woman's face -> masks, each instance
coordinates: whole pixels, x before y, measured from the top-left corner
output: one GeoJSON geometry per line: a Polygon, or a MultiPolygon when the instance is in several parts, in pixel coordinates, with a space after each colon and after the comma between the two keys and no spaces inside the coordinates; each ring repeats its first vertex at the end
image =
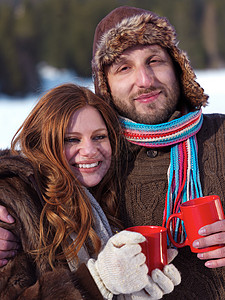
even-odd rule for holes
{"type": "Polygon", "coordinates": [[[88,105],[78,110],[71,116],[65,135],[64,153],[72,171],[83,186],[88,187],[92,187],[98,184],[106,174],[111,164],[111,157],[112,151],[108,135],[108,132],[104,121],[97,109],[96,109],[88,105]]]}

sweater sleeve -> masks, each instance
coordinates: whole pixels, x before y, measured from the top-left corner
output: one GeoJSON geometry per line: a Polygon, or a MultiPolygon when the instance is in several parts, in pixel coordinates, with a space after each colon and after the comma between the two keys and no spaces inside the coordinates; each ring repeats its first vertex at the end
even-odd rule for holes
{"type": "Polygon", "coordinates": [[[8,264],[0,269],[0,300],[17,299],[27,299],[34,300],[41,299],[45,300],[65,299],[103,300],[103,299],[88,270],[85,265],[81,265],[77,271],[71,272],[67,266],[62,264],[56,264],[56,268],[52,271],[49,266],[47,258],[43,258],[36,261],[30,253],[30,250],[38,249],[39,227],[40,214],[42,207],[40,200],[36,192],[30,183],[18,176],[11,175],[2,177],[0,172],[0,204],[5,206],[16,221],[14,224],[8,224],[1,222],[0,226],[12,231],[18,237],[21,242],[21,249],[18,255],[9,261],[8,264]]]}

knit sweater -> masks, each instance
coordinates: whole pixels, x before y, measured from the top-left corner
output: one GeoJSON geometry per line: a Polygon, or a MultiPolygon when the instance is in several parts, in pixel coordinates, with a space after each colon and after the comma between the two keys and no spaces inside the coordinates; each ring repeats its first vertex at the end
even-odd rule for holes
{"type": "MultiPolygon", "coordinates": [[[[137,225],[162,225],[164,207],[167,188],[167,172],[170,161],[170,147],[159,149],[151,149],[134,145],[129,143],[129,153],[128,157],[129,161],[128,170],[122,197],[121,208],[121,218],[124,222],[125,227],[137,225]]],[[[201,185],[202,185],[203,195],[215,194],[220,196],[222,204],[225,209],[225,115],[213,114],[215,115],[204,115],[204,120],[202,128],[197,135],[199,164],[201,185]]],[[[209,269],[204,266],[204,261],[199,260],[195,254],[191,252],[189,247],[179,248],[179,254],[173,262],[181,273],[182,279],[181,284],[175,288],[172,293],[163,297],[163,299],[173,299],[186,300],[191,299],[218,300],[225,299],[225,267],[214,269],[209,269]]]]}
{"type": "Polygon", "coordinates": [[[34,179],[34,174],[33,169],[26,159],[18,156],[9,156],[7,152],[0,151],[0,205],[4,205],[16,221],[13,225],[0,222],[1,227],[11,230],[18,238],[21,242],[21,248],[18,255],[9,261],[8,264],[0,269],[0,300],[25,299],[46,299],[50,300],[61,299],[75,299],[80,300],[82,299],[91,300],[95,299],[104,300],[99,291],[85,264],[81,264],[78,270],[71,272],[66,262],[55,261],[55,269],[53,272],[49,265],[47,257],[42,257],[35,261],[29,251],[38,248],[39,238],[39,223],[40,215],[43,205],[43,201],[36,183],[34,179]]]}

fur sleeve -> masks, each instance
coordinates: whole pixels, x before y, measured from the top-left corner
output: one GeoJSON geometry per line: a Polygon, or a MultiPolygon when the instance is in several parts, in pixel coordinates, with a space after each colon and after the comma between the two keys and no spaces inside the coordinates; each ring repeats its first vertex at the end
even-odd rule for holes
{"type": "Polygon", "coordinates": [[[66,266],[59,266],[53,271],[51,271],[46,258],[36,262],[29,253],[29,251],[38,247],[39,231],[39,221],[42,205],[38,195],[29,181],[24,180],[18,174],[12,173],[7,174],[2,172],[0,167],[0,205],[4,205],[16,220],[14,224],[8,224],[1,222],[0,226],[10,230],[18,237],[21,242],[21,249],[18,255],[14,258],[10,260],[6,266],[0,268],[0,300],[19,299],[28,299],[32,300],[43,299],[49,300],[62,299],[72,300],[77,299],[85,299],[89,300],[98,299],[103,299],[96,286],[95,289],[95,297],[86,286],[94,286],[93,280],[91,276],[85,268],[72,273],[66,266]]]}
{"type": "Polygon", "coordinates": [[[94,285],[93,279],[91,277],[87,272],[79,269],[75,272],[71,272],[65,268],[57,268],[53,271],[45,271],[42,275],[38,276],[35,275],[36,271],[32,264],[23,252],[13,259],[4,267],[0,269],[0,300],[19,299],[40,300],[38,299],[49,300],[61,299],[72,300],[94,300],[92,299],[100,300],[104,300],[98,290],[94,285]],[[85,281],[87,285],[93,286],[93,289],[85,288],[80,277],[82,272],[85,277],[85,281]]]}

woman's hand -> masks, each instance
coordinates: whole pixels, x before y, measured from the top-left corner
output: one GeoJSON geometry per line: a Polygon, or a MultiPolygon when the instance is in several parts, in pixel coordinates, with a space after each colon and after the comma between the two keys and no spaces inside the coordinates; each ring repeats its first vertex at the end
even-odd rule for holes
{"type": "MultiPolygon", "coordinates": [[[[152,277],[148,276],[148,269],[146,263],[145,265],[146,258],[141,251],[141,246],[138,244],[145,241],[145,237],[139,233],[127,231],[123,231],[110,238],[105,247],[98,256],[97,260],[91,259],[88,262],[87,266],[102,294],[107,299],[112,299],[113,295],[124,294],[130,294],[133,298],[131,299],[141,299],[140,295],[148,297],[145,299],[161,299],[164,294],[169,293],[174,289],[174,286],[179,284],[181,280],[180,274],[176,268],[171,264],[165,266],[163,271],[156,269],[152,271],[152,277]]],[[[171,249],[168,252],[168,261],[170,262],[177,254],[177,250],[171,249]]]]}
{"type": "Polygon", "coordinates": [[[160,299],[162,298],[164,294],[168,294],[172,292],[173,291],[175,286],[180,284],[181,280],[181,276],[179,272],[176,267],[172,264],[170,264],[174,258],[175,258],[178,253],[179,252],[175,249],[169,249],[167,250],[168,258],[168,265],[166,265],[162,271],[158,269],[153,270],[151,274],[152,275],[148,277],[148,283],[143,290],[137,292],[130,295],[132,300],[153,300],[160,299]]]}
{"type": "Polygon", "coordinates": [[[129,294],[142,289],[148,284],[148,269],[145,263],[146,257],[141,251],[141,247],[139,243],[145,242],[145,238],[140,233],[125,231],[120,232],[109,239],[104,249],[100,253],[96,261],[92,259],[89,260],[87,266],[95,281],[103,295],[107,299],[112,299],[113,294],[117,295],[120,294],[129,294]]]}

